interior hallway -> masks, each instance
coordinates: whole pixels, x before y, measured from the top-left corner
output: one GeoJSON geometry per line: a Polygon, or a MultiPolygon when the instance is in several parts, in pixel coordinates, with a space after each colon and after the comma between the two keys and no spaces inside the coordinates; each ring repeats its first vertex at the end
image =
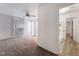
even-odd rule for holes
{"type": "Polygon", "coordinates": [[[66,39],[61,42],[60,47],[60,55],[67,56],[79,56],[79,43],[76,43],[76,42],[71,39],[73,38],[70,38],[69,34],[66,39]]]}
{"type": "Polygon", "coordinates": [[[7,40],[3,39],[5,40],[0,40],[0,56],[47,56],[45,55],[50,56],[54,56],[52,55],[56,56],[56,55],[52,53],[47,51],[44,49],[37,46],[37,39],[35,38],[28,38],[30,39],[24,38],[15,38],[17,39],[13,38],[15,39],[5,39],[7,40]]]}

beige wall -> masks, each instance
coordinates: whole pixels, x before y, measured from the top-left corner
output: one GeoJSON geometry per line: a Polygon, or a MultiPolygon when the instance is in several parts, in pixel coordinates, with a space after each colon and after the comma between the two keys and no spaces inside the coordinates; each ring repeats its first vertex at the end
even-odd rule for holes
{"type": "Polygon", "coordinates": [[[6,15],[0,14],[0,39],[6,39],[12,37],[12,20],[9,18],[11,17],[6,15]]]}

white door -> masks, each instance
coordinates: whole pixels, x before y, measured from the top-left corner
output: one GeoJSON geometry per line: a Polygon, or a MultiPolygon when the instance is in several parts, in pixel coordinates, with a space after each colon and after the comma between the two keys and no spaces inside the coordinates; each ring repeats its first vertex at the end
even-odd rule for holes
{"type": "Polygon", "coordinates": [[[61,15],[60,17],[59,22],[59,42],[60,44],[62,40],[63,41],[65,38],[66,40],[66,22],[65,17],[64,19],[61,15]]]}
{"type": "Polygon", "coordinates": [[[63,45],[64,47],[64,41],[66,38],[66,23],[65,18],[60,18],[59,23],[59,45],[60,53],[59,51],[60,55],[63,51],[63,47],[64,49],[63,45]]]}

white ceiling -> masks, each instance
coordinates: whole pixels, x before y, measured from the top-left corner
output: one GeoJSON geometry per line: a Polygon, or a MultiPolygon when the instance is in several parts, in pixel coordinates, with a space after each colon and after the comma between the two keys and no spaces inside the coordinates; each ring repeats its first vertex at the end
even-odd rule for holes
{"type": "MultiPolygon", "coordinates": [[[[41,7],[49,3],[0,3],[0,13],[10,15],[22,17],[25,16],[26,12],[29,11],[31,15],[37,15],[37,14],[38,10],[37,12],[39,6],[40,7],[41,7]]],[[[72,4],[64,3],[54,3],[56,4],[52,3],[52,5],[63,6],[67,6],[72,4]]]]}
{"type": "Polygon", "coordinates": [[[70,9],[65,12],[66,13],[77,12],[79,12],[79,4],[77,4],[67,7],[70,9]]]}
{"type": "Polygon", "coordinates": [[[66,14],[66,13],[79,12],[79,4],[75,4],[61,9],[61,12],[62,14],[66,14]],[[64,10],[65,10],[65,11],[64,10]],[[64,11],[64,12],[63,11],[64,11]]]}
{"type": "Polygon", "coordinates": [[[32,15],[33,14],[37,11],[36,10],[40,4],[34,3],[0,3],[0,13],[4,14],[13,15],[18,16],[16,15],[23,16],[24,16],[27,11],[30,11],[32,15]]]}

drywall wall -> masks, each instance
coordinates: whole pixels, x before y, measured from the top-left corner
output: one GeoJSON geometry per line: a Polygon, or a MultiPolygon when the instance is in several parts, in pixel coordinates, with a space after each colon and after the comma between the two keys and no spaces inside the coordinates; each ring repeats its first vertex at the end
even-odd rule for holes
{"type": "Polygon", "coordinates": [[[57,53],[59,48],[58,47],[58,33],[57,29],[58,23],[58,16],[59,18],[58,12],[59,14],[58,10],[55,9],[57,8],[53,8],[51,4],[50,6],[49,4],[45,6],[39,8],[38,13],[39,13],[38,16],[38,33],[39,41],[38,45],[52,52],[57,53]],[[51,7],[52,7],[52,8],[51,9],[51,7]]]}
{"type": "Polygon", "coordinates": [[[12,25],[11,21],[10,16],[5,15],[1,14],[0,15],[0,39],[10,38],[12,35],[12,26],[11,23],[12,25]]]}
{"type": "Polygon", "coordinates": [[[79,16],[76,16],[73,20],[73,39],[75,42],[79,43],[79,16]]]}
{"type": "Polygon", "coordinates": [[[66,6],[71,5],[69,4],[47,4],[38,8],[38,37],[39,41],[38,45],[43,48],[48,50],[49,51],[50,51],[57,54],[59,53],[59,34],[58,30],[59,18],[59,9],[66,6]]]}

